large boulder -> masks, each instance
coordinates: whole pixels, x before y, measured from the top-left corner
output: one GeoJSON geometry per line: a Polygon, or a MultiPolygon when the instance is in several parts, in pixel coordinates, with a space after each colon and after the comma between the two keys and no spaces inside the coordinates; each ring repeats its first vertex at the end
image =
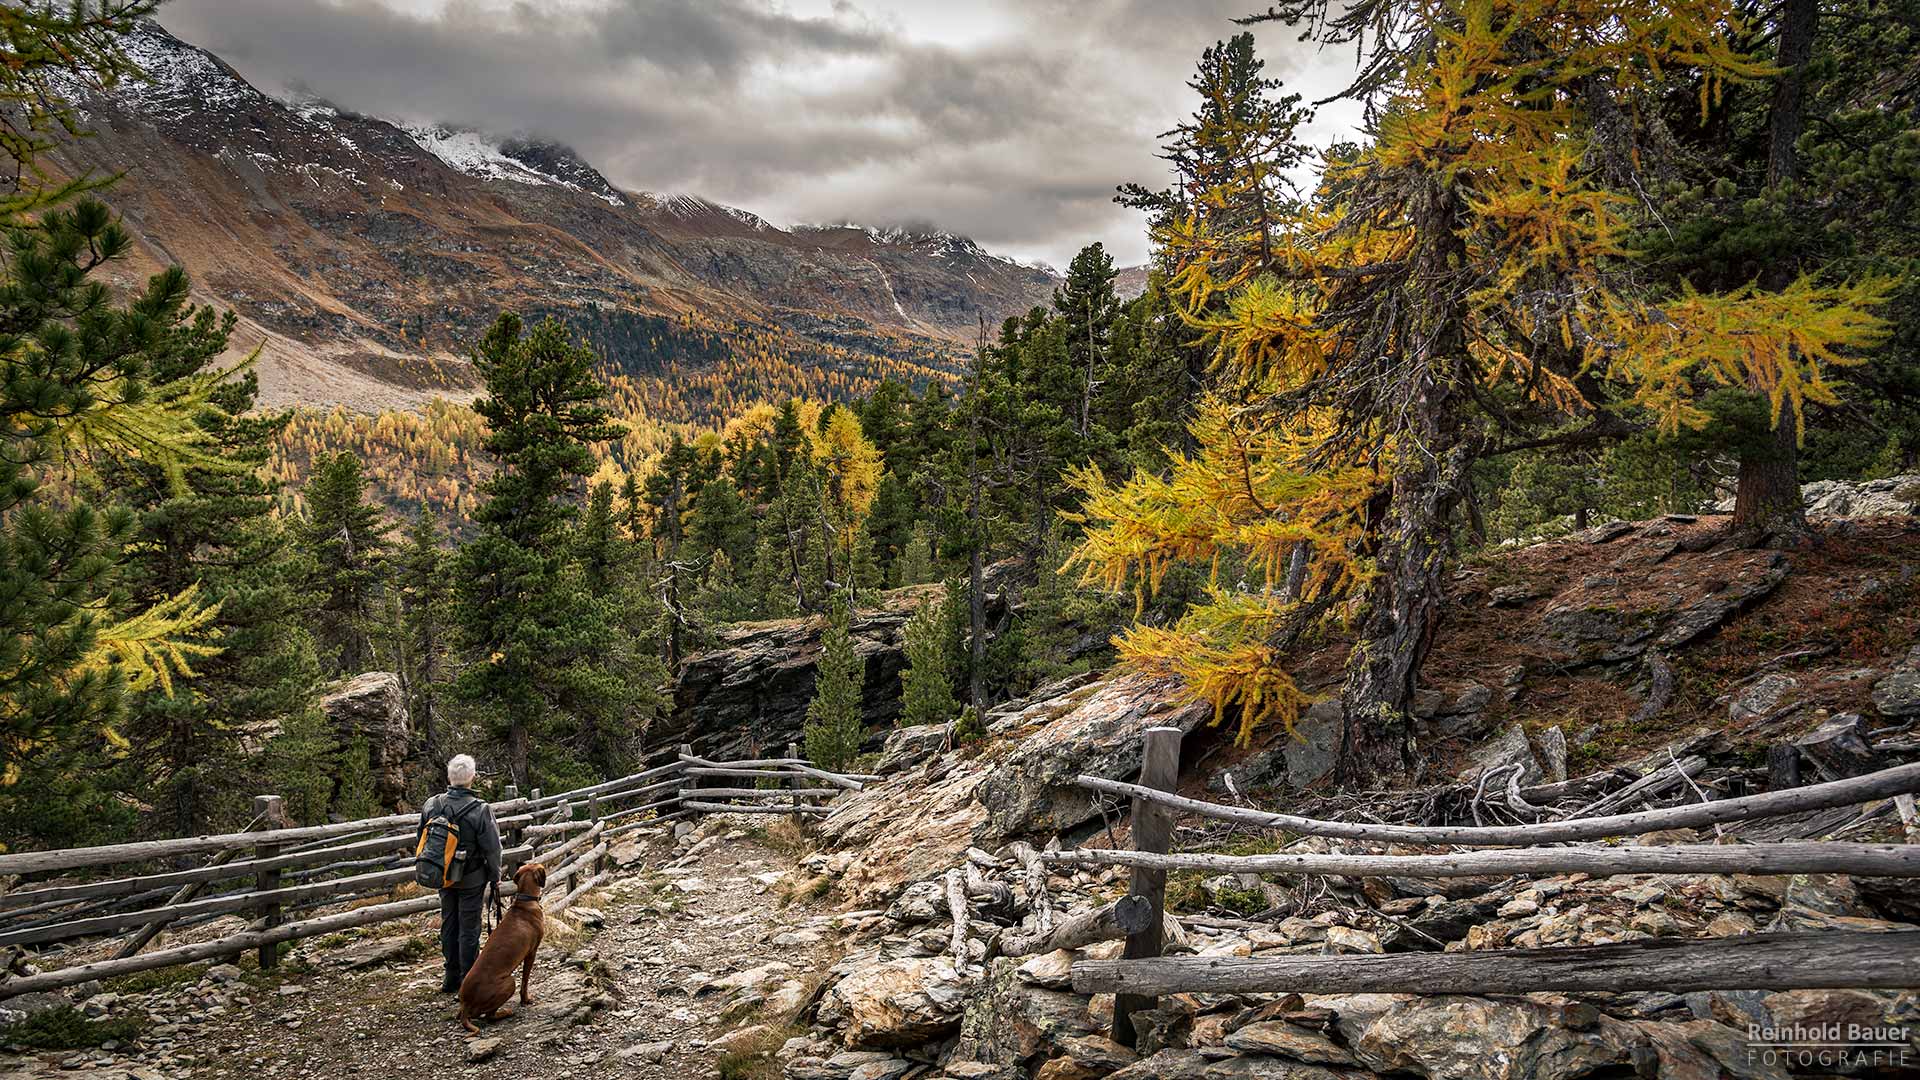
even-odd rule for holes
{"type": "Polygon", "coordinates": [[[1614,1020],[1584,1006],[1558,1006],[1526,1000],[1498,1001],[1474,997],[1435,995],[1404,1000],[1379,1013],[1352,1044],[1351,1051],[1362,1064],[1381,1072],[1404,1072],[1426,1077],[1465,1080],[1563,1080],[1592,1075],[1634,1075],[1638,1066],[1656,1059],[1649,1038],[1631,1025],[1614,1020]]]}
{"type": "Polygon", "coordinates": [[[1072,1041],[1097,1033],[1100,1027],[1091,1014],[1090,999],[1073,993],[1047,989],[1029,983],[1018,975],[1021,962],[999,957],[967,1000],[963,1027],[946,1063],[950,1071],[954,1062],[965,1062],[1013,1068],[1029,1074],[1044,1059],[1068,1049],[1072,1041]]]}
{"type": "Polygon", "coordinates": [[[398,809],[405,803],[407,786],[406,764],[412,752],[411,731],[404,687],[396,673],[368,671],[329,688],[320,703],[339,745],[348,746],[356,739],[365,740],[376,800],[383,807],[398,809]]]}
{"type": "Polygon", "coordinates": [[[987,811],[988,821],[975,839],[989,844],[1024,835],[1065,833],[1099,817],[1101,796],[1077,785],[1077,777],[1089,774],[1112,780],[1131,780],[1139,775],[1145,732],[1150,727],[1174,727],[1187,734],[1213,715],[1205,702],[1180,702],[1179,688],[1171,680],[1123,676],[1077,688],[1057,698],[1037,699],[994,726],[1019,739],[982,780],[976,795],[987,811]]]}
{"type": "Polygon", "coordinates": [[[857,1049],[913,1046],[949,1036],[959,1030],[967,987],[948,957],[910,957],[863,965],[835,983],[822,1001],[821,1017],[841,1024],[845,1045],[857,1049]]]}

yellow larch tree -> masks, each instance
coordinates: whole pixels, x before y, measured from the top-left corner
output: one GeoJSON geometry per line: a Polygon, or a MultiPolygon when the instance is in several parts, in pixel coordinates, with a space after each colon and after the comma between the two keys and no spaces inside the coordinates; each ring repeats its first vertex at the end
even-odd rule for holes
{"type": "Polygon", "coordinates": [[[1619,422],[1606,408],[1614,389],[1674,425],[1699,422],[1690,400],[1701,380],[1754,379],[1786,410],[1829,392],[1824,371],[1880,331],[1872,314],[1882,283],[1802,280],[1786,291],[1656,297],[1633,289],[1634,95],[1689,79],[1707,110],[1730,81],[1768,78],[1771,70],[1733,48],[1741,10],[1724,0],[1370,0],[1336,8],[1326,0],[1297,0],[1248,21],[1291,23],[1319,42],[1357,47],[1362,68],[1348,95],[1366,104],[1370,142],[1328,153],[1312,194],[1276,202],[1271,156],[1298,153],[1292,129],[1304,116],[1274,99],[1246,34],[1209,52],[1197,81],[1204,107],[1168,149],[1181,185],[1158,195],[1131,188],[1132,201],[1155,211],[1155,237],[1186,319],[1215,356],[1216,388],[1191,429],[1198,448],[1161,475],[1137,475],[1120,484],[1085,473],[1087,537],[1075,558],[1089,579],[1152,589],[1170,560],[1208,560],[1217,568],[1214,595],[1170,628],[1135,628],[1118,643],[1132,664],[1182,676],[1191,694],[1240,711],[1242,737],[1267,720],[1291,723],[1306,700],[1283,666],[1304,630],[1334,619],[1352,629],[1338,775],[1343,782],[1368,781],[1412,765],[1409,712],[1421,664],[1437,629],[1453,512],[1466,494],[1471,463],[1509,442],[1585,415],[1590,422],[1558,437],[1580,440],[1619,422]],[[1265,147],[1263,163],[1237,157],[1247,145],[1265,147]],[[1279,127],[1254,140],[1246,125],[1279,127]]]}

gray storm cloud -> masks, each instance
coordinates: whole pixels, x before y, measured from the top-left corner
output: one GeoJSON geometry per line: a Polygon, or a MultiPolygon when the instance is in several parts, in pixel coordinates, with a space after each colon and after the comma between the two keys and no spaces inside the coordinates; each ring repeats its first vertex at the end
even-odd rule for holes
{"type": "MultiPolygon", "coordinates": [[[[312,93],[351,110],[409,121],[434,121],[503,134],[535,134],[571,145],[621,186],[648,191],[695,192],[784,221],[933,222],[999,250],[1060,265],[1081,245],[1100,239],[1125,263],[1143,260],[1147,245],[1137,215],[1110,202],[1116,183],[1160,181],[1154,138],[1194,107],[1185,81],[1204,46],[1237,31],[1231,19],[1259,6],[1243,0],[1005,0],[1004,4],[909,1],[861,6],[836,2],[814,15],[751,0],[447,0],[173,0],[159,16],[173,33],[216,52],[267,91],[312,93]]],[[[1333,89],[1345,72],[1335,58],[1306,53],[1290,32],[1273,28],[1260,37],[1270,70],[1311,95],[1333,89]]]]}

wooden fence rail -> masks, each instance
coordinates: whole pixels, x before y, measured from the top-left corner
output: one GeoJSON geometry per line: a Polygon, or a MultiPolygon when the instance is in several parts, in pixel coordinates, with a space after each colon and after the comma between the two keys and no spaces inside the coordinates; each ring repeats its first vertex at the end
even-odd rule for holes
{"type": "Polygon", "coordinates": [[[1591,946],[1440,953],[1252,958],[1164,957],[1145,960],[1079,961],[1072,968],[1073,988],[1087,994],[1107,992],[1137,994],[1272,992],[1277,986],[1298,993],[1523,993],[1535,991],[1660,991],[1825,989],[1899,989],[1920,986],[1920,931],[1882,933],[1833,931],[1755,935],[1706,940],[1657,939],[1591,946]]]}
{"type": "MultiPolygon", "coordinates": [[[[1340,992],[1515,993],[1539,990],[1590,991],[1920,987],[1920,932],[1828,932],[1760,935],[1705,941],[1663,939],[1584,947],[1377,955],[1242,957],[1170,957],[1160,955],[1164,876],[1170,869],[1236,874],[1300,874],[1424,878],[1550,874],[1759,874],[1837,873],[1920,878],[1920,845],[1826,842],[1730,844],[1543,846],[1574,841],[1598,841],[1656,830],[1749,821],[1851,806],[1920,792],[1920,764],[1903,765],[1860,776],[1748,796],[1643,811],[1510,826],[1412,826],[1321,820],[1187,798],[1174,793],[1180,734],[1171,728],[1146,732],[1140,784],[1082,775],[1077,782],[1092,791],[1131,798],[1133,850],[1023,851],[1040,866],[1127,866],[1135,872],[1128,900],[1145,900],[1153,911],[1130,930],[1122,958],[1074,963],[1072,983],[1080,993],[1116,993],[1114,1038],[1132,1043],[1131,1014],[1172,993],[1340,992]],[[1313,836],[1374,843],[1506,847],[1502,850],[1415,854],[1275,854],[1240,856],[1168,851],[1175,812],[1313,836]]],[[[1112,920],[1094,912],[1067,922],[1087,921],[1097,936],[1117,937],[1112,920]]],[[[1623,802],[1605,798],[1595,805],[1604,811],[1623,802]]],[[[1675,763],[1675,781],[1691,760],[1675,763]]]]}
{"type": "MultiPolygon", "coordinates": [[[[256,817],[243,832],[58,850],[0,854],[0,877],[22,878],[117,868],[115,875],[94,881],[26,882],[0,895],[0,949],[45,950],[137,929],[111,958],[0,980],[0,999],[110,977],[257,950],[263,967],[274,964],[281,942],[413,916],[438,908],[437,896],[420,896],[283,922],[289,914],[384,895],[411,881],[419,815],[401,814],[314,826],[286,827],[275,796],[256,799],[256,817]],[[252,917],[246,929],[213,940],[141,952],[156,934],[236,914],[252,917]],[[200,866],[136,873],[138,867],[209,854],[200,866]],[[249,883],[238,890],[201,896],[206,886],[235,880],[249,883]]],[[[523,799],[513,787],[491,805],[505,845],[504,872],[537,857],[549,867],[548,911],[558,913],[611,877],[611,841],[623,835],[697,814],[780,813],[801,820],[829,812],[818,803],[878,778],[823,771],[791,752],[787,758],[721,762],[695,758],[685,748],[680,760],[612,780],[548,796],[536,789],[523,799]],[[701,774],[760,780],[765,786],[699,787],[701,774]]]]}

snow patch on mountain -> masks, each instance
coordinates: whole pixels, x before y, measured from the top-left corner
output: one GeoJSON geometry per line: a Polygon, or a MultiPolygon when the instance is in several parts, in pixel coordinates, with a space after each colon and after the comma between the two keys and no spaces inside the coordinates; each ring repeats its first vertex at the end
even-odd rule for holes
{"type": "Polygon", "coordinates": [[[623,204],[618,195],[609,191],[594,190],[585,185],[537,168],[507,153],[502,144],[478,132],[437,124],[427,125],[401,125],[401,130],[419,146],[453,169],[479,179],[508,181],[534,186],[560,186],[585,193],[616,206],[623,204]]]}
{"type": "Polygon", "coordinates": [[[687,222],[697,222],[715,215],[722,215],[756,232],[784,233],[788,231],[747,210],[721,204],[697,195],[682,193],[649,194],[644,197],[656,213],[687,222]]]}

